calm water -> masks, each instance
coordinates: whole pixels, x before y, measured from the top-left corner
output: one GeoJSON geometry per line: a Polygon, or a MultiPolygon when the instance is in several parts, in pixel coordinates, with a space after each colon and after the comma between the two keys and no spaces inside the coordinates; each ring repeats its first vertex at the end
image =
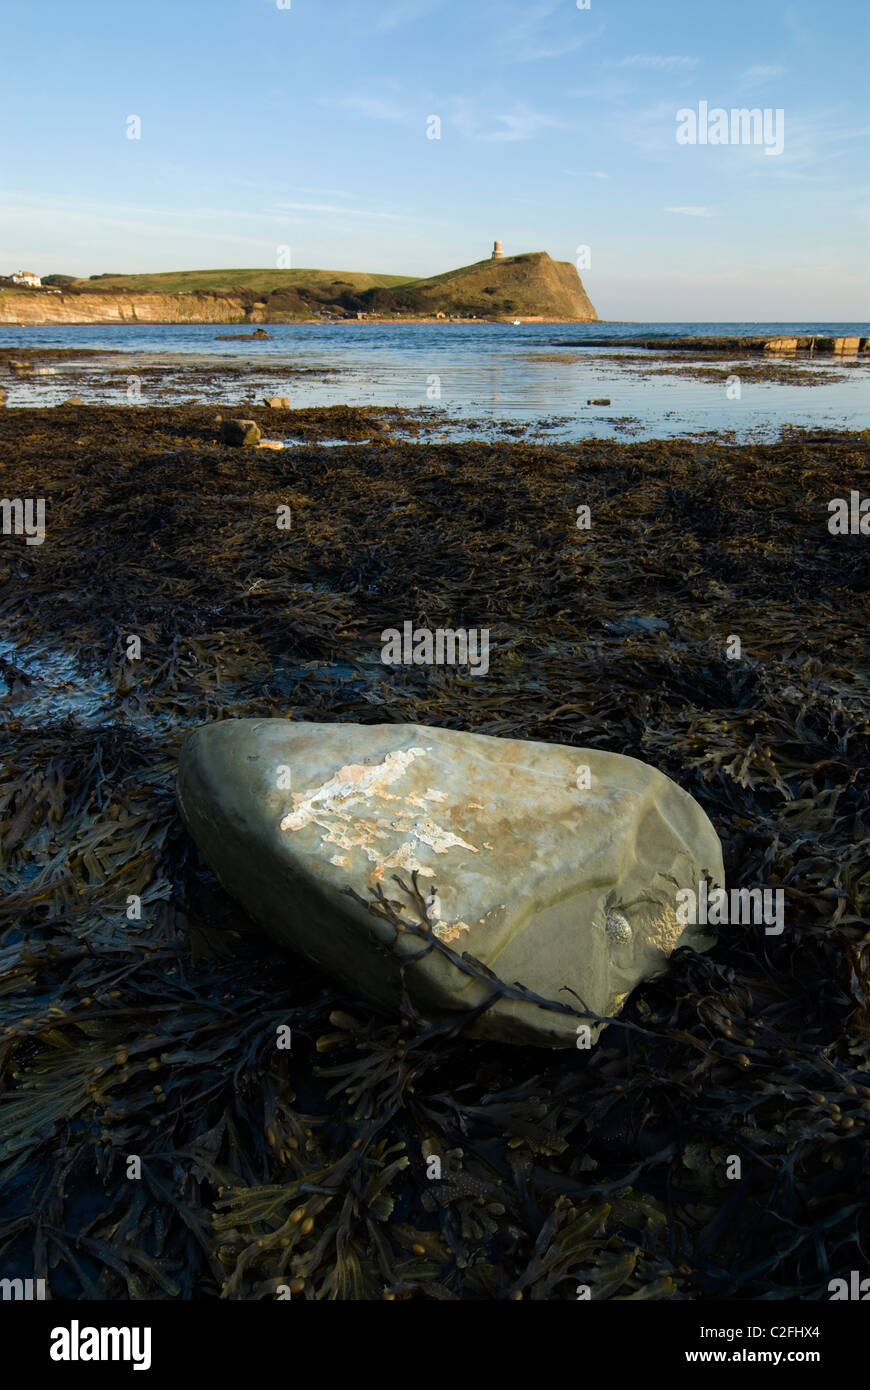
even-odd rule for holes
{"type": "MultiPolygon", "coordinates": [[[[868,324],[813,322],[791,323],[400,324],[349,323],[268,325],[269,341],[218,341],[218,336],[247,332],[243,325],[167,325],[0,327],[0,348],[54,347],[109,350],[105,357],[72,359],[54,365],[54,373],[7,379],[8,405],[53,405],[75,393],[87,402],[128,403],[129,376],[139,377],[140,404],[165,404],[194,398],[237,405],[270,394],[287,395],[295,407],[341,404],[441,411],[452,421],[449,434],[488,434],[515,422],[531,433],[562,440],[611,435],[640,438],[733,430],[738,437],[773,438],[783,425],[870,429],[870,363],[792,358],[793,366],[812,371],[815,386],[740,380],[740,397],[726,393],[726,380],[698,381],[674,355],[641,354],[631,347],[610,349],[557,346],[553,340],[598,337],[818,334],[828,336],[869,336],[868,324]],[[592,398],[609,397],[608,406],[587,406],[592,398]],[[652,369],[664,366],[673,369],[664,375],[652,369]]],[[[718,366],[740,377],[740,363],[725,358],[718,366]]]]}

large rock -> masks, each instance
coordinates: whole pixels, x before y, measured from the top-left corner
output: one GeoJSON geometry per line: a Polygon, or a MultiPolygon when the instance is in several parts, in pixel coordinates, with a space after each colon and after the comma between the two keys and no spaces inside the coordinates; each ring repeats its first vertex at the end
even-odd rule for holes
{"type": "Polygon", "coordinates": [[[257,444],[261,437],[261,430],[254,420],[241,419],[221,420],[219,435],[220,442],[237,447],[257,444]]]}
{"type": "Polygon", "coordinates": [[[657,770],[629,757],[595,750],[481,736],[422,726],[294,723],[274,720],[228,720],[202,727],[188,737],[182,751],[177,794],[186,823],[223,886],[273,937],[339,977],[353,991],[389,1008],[401,1002],[400,961],[412,1001],[428,1018],[479,1007],[495,992],[484,973],[460,961],[467,952],[510,987],[516,983],[559,1006],[504,996],[474,1021],[475,1036],[552,1046],[572,1046],[581,1018],[564,1006],[611,1017],[637,983],[661,972],[677,944],[710,945],[696,927],[682,927],[675,916],[677,888],[696,888],[705,875],[724,886],[721,847],[711,823],[693,798],[657,770]],[[382,890],[408,928],[401,931],[346,893],[348,888],[367,901],[382,890]],[[395,874],[410,886],[414,869],[422,898],[417,902],[394,881],[395,874]]]}

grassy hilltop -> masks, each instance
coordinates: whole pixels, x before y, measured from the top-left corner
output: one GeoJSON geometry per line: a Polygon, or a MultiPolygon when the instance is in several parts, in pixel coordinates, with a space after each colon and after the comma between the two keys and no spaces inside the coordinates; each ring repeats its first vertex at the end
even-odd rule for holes
{"type": "Polygon", "coordinates": [[[104,274],[74,281],[72,288],[90,292],[107,290],[142,293],[176,293],[210,291],[224,293],[240,289],[247,289],[267,294],[282,290],[309,286],[328,287],[345,287],[360,291],[372,288],[386,288],[406,283],[411,277],[356,272],[298,268],[294,269],[217,269],[135,274],[104,274]]]}

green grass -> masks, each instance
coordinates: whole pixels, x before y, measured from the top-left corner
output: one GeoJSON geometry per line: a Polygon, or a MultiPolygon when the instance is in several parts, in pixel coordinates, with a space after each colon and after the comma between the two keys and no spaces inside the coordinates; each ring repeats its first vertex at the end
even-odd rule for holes
{"type": "Polygon", "coordinates": [[[356,272],[299,268],[294,269],[221,269],[135,274],[106,275],[96,279],[87,278],[76,281],[76,288],[98,290],[113,289],[136,292],[227,291],[242,288],[268,293],[275,290],[314,285],[328,285],[336,281],[360,291],[374,287],[387,288],[409,282],[412,277],[356,272]]]}
{"type": "MultiPolygon", "coordinates": [[[[512,264],[519,257],[505,257],[502,261],[493,262],[490,256],[483,260],[469,265],[449,270],[433,276],[412,280],[403,281],[406,288],[435,286],[486,268],[499,270],[512,264]]],[[[531,262],[537,259],[543,253],[525,253],[522,260],[531,262]]]]}

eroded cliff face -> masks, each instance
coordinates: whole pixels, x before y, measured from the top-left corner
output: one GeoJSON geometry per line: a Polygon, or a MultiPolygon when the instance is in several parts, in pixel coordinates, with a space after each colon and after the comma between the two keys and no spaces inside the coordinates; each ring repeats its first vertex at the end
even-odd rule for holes
{"type": "Polygon", "coordinates": [[[143,293],[46,294],[25,292],[0,296],[0,323],[30,325],[52,324],[153,323],[225,323],[255,321],[257,314],[246,316],[245,303],[241,296],[198,293],[163,294],[143,293]]]}
{"type": "Polygon", "coordinates": [[[386,292],[397,298],[414,296],[433,312],[440,310],[498,316],[514,315],[545,320],[596,321],[598,317],[573,263],[554,261],[545,251],[520,255],[497,261],[485,261],[448,274],[386,292]]]}
{"type": "Polygon", "coordinates": [[[381,314],[395,311],[432,317],[439,314],[448,316],[551,321],[596,321],[598,317],[573,263],[554,261],[546,252],[534,252],[494,261],[490,259],[437,276],[386,289],[371,290],[360,297],[360,306],[381,314]]]}

